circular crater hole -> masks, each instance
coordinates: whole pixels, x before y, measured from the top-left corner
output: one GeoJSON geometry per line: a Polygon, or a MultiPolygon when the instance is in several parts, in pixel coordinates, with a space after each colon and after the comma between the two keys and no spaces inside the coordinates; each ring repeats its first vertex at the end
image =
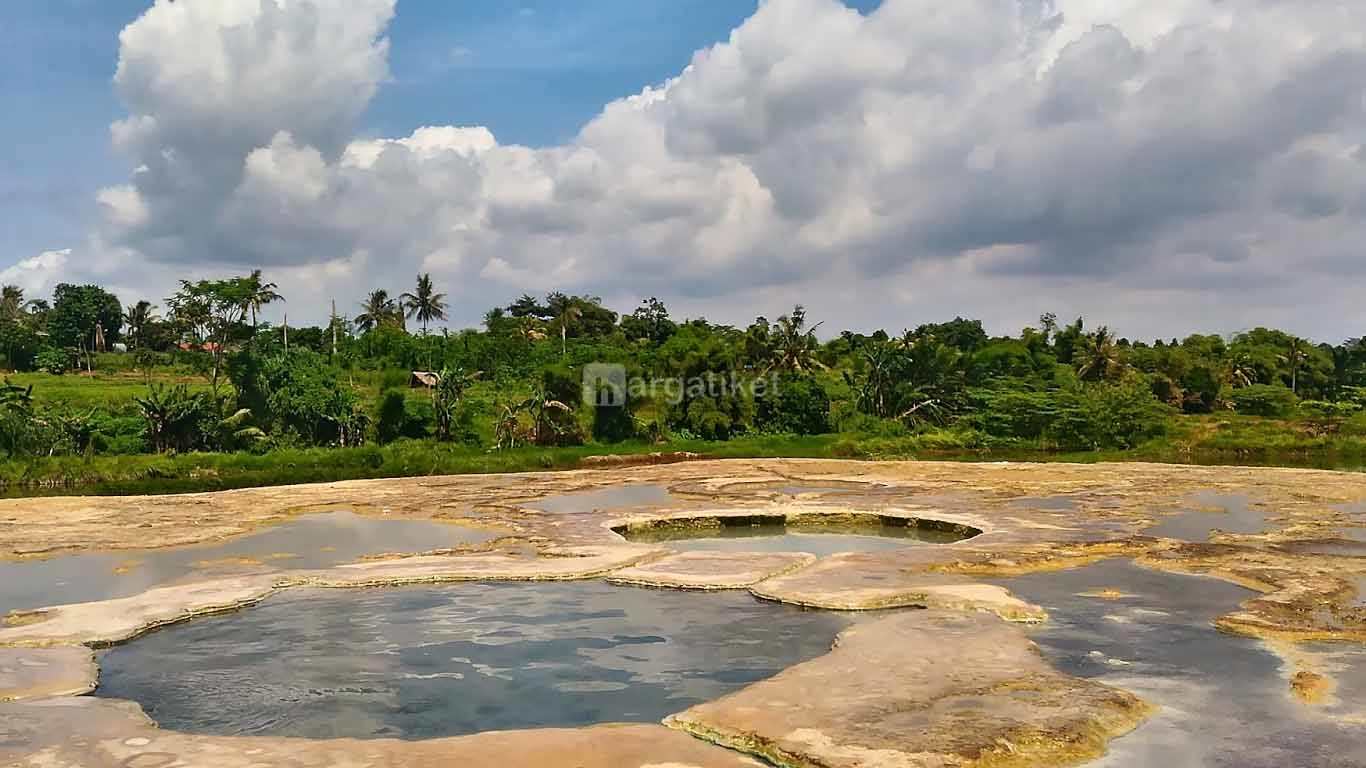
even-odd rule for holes
{"type": "Polygon", "coordinates": [[[966,540],[982,533],[981,529],[946,521],[872,513],[802,513],[798,514],[714,515],[665,518],[625,523],[611,529],[630,542],[660,544],[682,551],[791,551],[824,555],[844,552],[893,550],[909,546],[945,544],[966,540]]]}

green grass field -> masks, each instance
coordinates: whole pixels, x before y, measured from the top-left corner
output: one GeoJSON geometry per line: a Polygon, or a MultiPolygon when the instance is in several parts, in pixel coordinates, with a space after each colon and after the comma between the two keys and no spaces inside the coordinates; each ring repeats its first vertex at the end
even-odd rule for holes
{"type": "MultiPolygon", "coordinates": [[[[74,373],[55,375],[44,373],[12,373],[5,376],[15,385],[33,387],[34,402],[39,405],[65,405],[74,408],[97,408],[114,411],[120,411],[133,406],[133,398],[147,393],[149,379],[139,372],[97,372],[92,374],[74,373]]],[[[189,373],[158,371],[151,376],[150,381],[167,385],[185,384],[192,389],[207,391],[209,386],[204,377],[189,373]]]]}

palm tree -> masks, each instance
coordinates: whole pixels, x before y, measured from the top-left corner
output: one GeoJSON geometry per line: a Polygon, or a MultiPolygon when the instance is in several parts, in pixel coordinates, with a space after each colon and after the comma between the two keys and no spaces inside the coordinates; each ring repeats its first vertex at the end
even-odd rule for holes
{"type": "Polygon", "coordinates": [[[25,303],[23,297],[23,289],[15,285],[4,285],[0,292],[0,321],[8,323],[17,322],[24,314],[25,303]]]}
{"type": "Polygon", "coordinates": [[[253,331],[257,328],[257,317],[262,307],[276,301],[284,301],[284,297],[277,292],[278,285],[274,283],[263,283],[262,270],[258,269],[253,271],[247,279],[248,294],[246,300],[251,315],[253,331]]]}
{"type": "Polygon", "coordinates": [[[1106,327],[1102,327],[1095,332],[1082,336],[1075,353],[1078,375],[1081,379],[1090,381],[1109,380],[1117,377],[1125,367],[1118,347],[1115,343],[1115,335],[1106,327]]]}
{"type": "Polygon", "coordinates": [[[1304,349],[1304,341],[1296,337],[1291,337],[1286,355],[1278,355],[1279,359],[1289,365],[1292,392],[1297,394],[1298,372],[1307,356],[1304,349]]]}
{"type": "Polygon", "coordinates": [[[1250,386],[1258,381],[1258,374],[1255,364],[1247,353],[1241,353],[1229,362],[1224,372],[1226,381],[1234,388],[1250,386]]]}
{"type": "Polygon", "coordinates": [[[402,293],[400,300],[408,318],[415,317],[422,322],[422,328],[423,336],[427,335],[428,323],[432,320],[446,320],[446,313],[445,294],[436,292],[430,273],[418,274],[415,293],[402,293]]]}
{"type": "Polygon", "coordinates": [[[147,326],[156,321],[155,311],[156,307],[146,300],[140,300],[136,304],[127,306],[124,315],[124,322],[128,330],[127,336],[132,343],[132,347],[136,348],[144,344],[147,326]]]}
{"type": "Polygon", "coordinates": [[[401,317],[396,301],[390,298],[387,290],[377,289],[370,292],[365,302],[361,303],[363,312],[356,317],[354,322],[358,330],[363,333],[387,324],[394,322],[396,315],[401,317]]]}
{"type": "Polygon", "coordinates": [[[554,321],[558,327],[562,342],[562,357],[567,354],[567,331],[569,326],[578,322],[582,317],[582,310],[576,303],[566,301],[559,314],[554,321]]]}
{"type": "Polygon", "coordinates": [[[845,381],[857,392],[857,405],[862,412],[885,418],[891,415],[897,380],[897,366],[904,362],[905,356],[895,343],[881,343],[861,352],[863,367],[857,376],[849,371],[844,372],[845,381]]]}
{"type": "Polygon", "coordinates": [[[770,341],[772,362],[769,367],[788,372],[804,373],[823,366],[815,358],[815,352],[820,347],[814,331],[823,323],[818,323],[807,329],[805,309],[802,305],[796,305],[790,315],[780,316],[770,329],[770,341]]]}
{"type": "Polygon", "coordinates": [[[524,317],[519,320],[518,331],[523,340],[530,342],[544,340],[547,336],[541,328],[541,322],[535,318],[531,317],[524,317]]]}

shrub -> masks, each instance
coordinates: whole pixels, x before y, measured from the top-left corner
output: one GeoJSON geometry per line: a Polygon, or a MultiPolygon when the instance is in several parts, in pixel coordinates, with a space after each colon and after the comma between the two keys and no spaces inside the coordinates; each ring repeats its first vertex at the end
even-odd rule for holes
{"type": "Polygon", "coordinates": [[[1117,382],[1084,383],[1069,381],[1060,389],[1048,391],[974,390],[971,394],[975,409],[967,424],[994,438],[1035,441],[1066,450],[1086,450],[1104,448],[1128,448],[1165,432],[1170,409],[1153,396],[1151,385],[1142,376],[1132,375],[1117,382]]]}
{"type": "Polygon", "coordinates": [[[1087,387],[1085,400],[1089,425],[1089,437],[1093,446],[1099,448],[1133,448],[1143,441],[1165,434],[1171,409],[1153,398],[1150,387],[1138,376],[1130,376],[1114,384],[1092,385],[1087,387]]]}
{"type": "Polygon", "coordinates": [[[686,414],[686,426],[690,433],[704,440],[728,440],[734,432],[734,423],[732,419],[717,408],[715,402],[710,399],[696,399],[689,404],[686,414]]]}
{"type": "Polygon", "coordinates": [[[634,419],[628,407],[620,406],[595,406],[593,408],[592,435],[595,441],[606,443],[617,443],[633,438],[636,433],[634,419]]]}
{"type": "Polygon", "coordinates": [[[780,378],[761,396],[755,395],[755,427],[768,432],[802,435],[823,434],[830,431],[830,401],[827,393],[816,378],[803,376],[785,376],[780,378]]]}
{"type": "Polygon", "coordinates": [[[51,347],[44,347],[36,355],[33,362],[35,369],[53,375],[62,375],[67,372],[70,360],[69,354],[62,350],[51,347]]]}
{"type": "Polygon", "coordinates": [[[832,420],[840,433],[853,434],[870,437],[893,438],[904,437],[910,435],[910,429],[901,422],[893,419],[885,419],[855,411],[851,413],[836,414],[832,413],[832,420]]]}
{"type": "Polygon", "coordinates": [[[970,391],[969,396],[973,411],[968,420],[969,424],[978,430],[994,437],[1011,439],[1040,440],[1058,417],[1057,393],[1022,390],[997,389],[979,389],[970,391]]]}
{"type": "Polygon", "coordinates": [[[1318,434],[1335,434],[1340,432],[1345,421],[1350,417],[1362,411],[1362,406],[1354,402],[1336,402],[1307,400],[1299,403],[1299,411],[1311,431],[1318,434]]]}
{"type": "Polygon", "coordinates": [[[1230,397],[1236,411],[1241,414],[1278,418],[1286,418],[1294,412],[1298,399],[1294,393],[1286,387],[1274,385],[1255,384],[1250,386],[1232,390],[1230,397]]]}
{"type": "Polygon", "coordinates": [[[376,440],[383,445],[403,436],[407,422],[407,406],[404,392],[392,389],[381,393],[376,410],[376,440]]]}
{"type": "Polygon", "coordinates": [[[147,397],[134,398],[144,417],[146,440],[156,452],[186,451],[205,447],[206,422],[217,421],[217,409],[206,393],[192,392],[183,384],[171,388],[158,384],[150,387],[147,397]]]}
{"type": "Polygon", "coordinates": [[[363,438],[363,427],[369,416],[358,409],[354,392],[340,380],[338,369],[328,363],[325,357],[308,349],[297,349],[285,354],[258,355],[250,352],[240,353],[229,362],[229,374],[237,390],[239,407],[250,410],[260,422],[275,431],[293,433],[309,444],[355,444],[363,438]]]}

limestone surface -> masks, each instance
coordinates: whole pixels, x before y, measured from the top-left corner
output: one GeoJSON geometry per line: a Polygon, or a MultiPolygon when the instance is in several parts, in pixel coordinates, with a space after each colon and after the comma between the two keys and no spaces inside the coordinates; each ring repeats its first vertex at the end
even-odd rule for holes
{"type": "Polygon", "coordinates": [[[645,563],[615,571],[608,578],[609,582],[626,585],[704,590],[743,589],[770,578],[808,566],[818,560],[814,554],[789,552],[719,552],[698,551],[678,553],[645,563]]]}
{"type": "Polygon", "coordinates": [[[448,768],[455,766],[510,768],[546,768],[553,765],[580,768],[761,768],[757,761],[656,725],[604,725],[587,728],[495,732],[426,741],[376,740],[312,740],[277,738],[195,736],[157,729],[134,703],[97,699],[47,699],[28,706],[0,705],[0,764],[17,768],[169,768],[173,766],[202,766],[209,768],[448,768]]]}
{"type": "Polygon", "coordinates": [[[1008,590],[995,585],[974,583],[968,578],[954,575],[914,571],[894,558],[866,553],[847,553],[830,556],[808,568],[756,584],[750,591],[760,598],[825,610],[876,610],[911,607],[987,611],[1012,621],[1034,622],[1046,619],[1045,611],[1010,594],[1008,590]]]}
{"type": "Polygon", "coordinates": [[[98,674],[91,649],[81,646],[65,646],[48,648],[0,648],[0,701],[13,701],[46,697],[80,695],[94,690],[98,674]]]}
{"type": "Polygon", "coordinates": [[[1101,755],[1108,740],[1131,730],[1148,715],[1149,706],[1125,691],[1060,674],[1048,665],[1020,629],[988,615],[919,610],[854,627],[841,634],[831,654],[791,668],[770,679],[668,718],[667,725],[786,766],[834,768],[881,768],[1061,765],[1101,755]]]}

